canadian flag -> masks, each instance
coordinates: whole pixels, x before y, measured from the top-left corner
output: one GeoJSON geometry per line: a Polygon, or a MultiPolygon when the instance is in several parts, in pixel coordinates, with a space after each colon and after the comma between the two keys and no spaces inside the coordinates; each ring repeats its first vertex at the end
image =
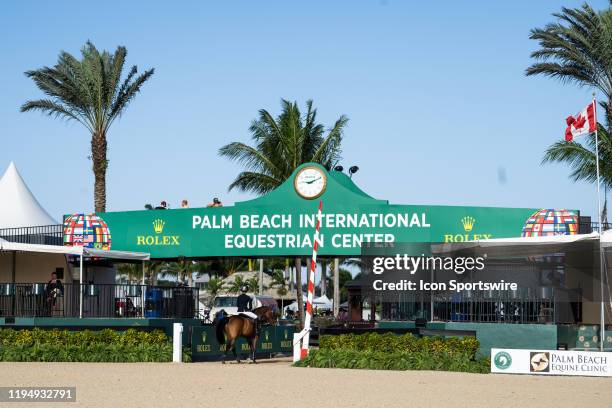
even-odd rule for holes
{"type": "Polygon", "coordinates": [[[576,137],[595,132],[597,128],[596,117],[596,111],[595,102],[590,104],[575,116],[570,116],[566,119],[567,127],[565,133],[565,141],[571,141],[576,137]]]}

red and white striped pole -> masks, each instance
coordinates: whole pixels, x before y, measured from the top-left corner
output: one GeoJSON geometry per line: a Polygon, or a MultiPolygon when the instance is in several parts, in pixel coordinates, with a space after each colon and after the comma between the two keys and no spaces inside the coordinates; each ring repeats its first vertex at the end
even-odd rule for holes
{"type": "Polygon", "coordinates": [[[315,280],[315,274],[317,254],[319,243],[319,236],[322,214],[322,201],[320,201],[318,209],[316,227],[314,236],[313,251],[310,268],[308,286],[305,321],[304,326],[304,335],[302,340],[301,359],[305,358],[308,354],[309,348],[309,336],[313,311],[312,303],[313,303],[315,280]]]}

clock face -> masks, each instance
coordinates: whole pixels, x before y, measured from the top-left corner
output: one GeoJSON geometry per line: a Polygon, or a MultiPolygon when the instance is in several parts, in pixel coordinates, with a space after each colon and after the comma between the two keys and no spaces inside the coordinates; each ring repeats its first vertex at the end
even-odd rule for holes
{"type": "Polygon", "coordinates": [[[322,195],[325,190],[327,181],[325,173],[317,167],[311,166],[313,167],[305,167],[300,170],[295,177],[294,182],[294,186],[297,193],[302,197],[306,199],[314,199],[322,195]]]}

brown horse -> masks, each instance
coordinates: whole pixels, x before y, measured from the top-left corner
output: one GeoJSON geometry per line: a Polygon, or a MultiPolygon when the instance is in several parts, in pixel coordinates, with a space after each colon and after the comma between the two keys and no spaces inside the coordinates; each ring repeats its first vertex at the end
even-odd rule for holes
{"type": "MultiPolygon", "coordinates": [[[[224,316],[220,318],[215,317],[216,336],[219,344],[225,344],[226,348],[223,360],[224,364],[228,353],[231,349],[237,362],[240,363],[240,360],[236,351],[236,341],[239,337],[243,337],[247,340],[250,349],[252,362],[256,363],[256,346],[258,337],[256,323],[253,319],[240,315],[233,315],[228,317],[224,316]]],[[[260,323],[274,324],[276,321],[276,316],[273,310],[266,306],[262,306],[251,311],[257,315],[260,323]]]]}

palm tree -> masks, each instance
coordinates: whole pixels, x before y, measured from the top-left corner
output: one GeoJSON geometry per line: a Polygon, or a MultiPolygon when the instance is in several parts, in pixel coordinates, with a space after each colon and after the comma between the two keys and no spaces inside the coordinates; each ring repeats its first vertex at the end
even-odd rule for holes
{"type": "Polygon", "coordinates": [[[222,279],[216,278],[211,278],[206,285],[205,290],[208,294],[207,301],[207,306],[212,307],[214,299],[218,293],[224,289],[224,285],[222,279]]]}
{"type": "Polygon", "coordinates": [[[91,158],[93,163],[94,183],[94,204],[96,212],[104,212],[106,208],[106,174],[108,166],[107,151],[107,134],[111,125],[125,110],[128,105],[140,90],[142,85],[153,75],[155,69],[150,69],[139,75],[136,65],[132,67],[122,80],[123,69],[127,52],[125,47],[118,47],[112,56],[108,51],[99,52],[89,40],[81,50],[82,57],[81,61],[63,50],[60,54],[57,63],[53,68],[47,67],[25,72],[26,76],[32,79],[38,88],[46,94],[48,98],[28,101],[21,106],[21,112],[40,111],[48,115],[78,122],[84,126],[91,133],[91,158]]]}
{"type": "Polygon", "coordinates": [[[148,263],[148,271],[147,276],[148,274],[149,284],[152,286],[156,286],[157,284],[158,275],[167,268],[167,262],[161,261],[152,261],[148,263]]]}
{"type": "Polygon", "coordinates": [[[235,276],[234,280],[231,281],[227,287],[227,291],[231,293],[236,293],[240,292],[243,286],[248,283],[243,279],[244,278],[240,275],[236,276],[235,276]]]}
{"type": "Polygon", "coordinates": [[[130,284],[134,283],[138,283],[142,279],[142,275],[143,271],[141,265],[137,264],[132,264],[122,263],[117,268],[118,272],[125,277],[130,284]]]}
{"type": "Polygon", "coordinates": [[[317,111],[313,108],[311,99],[306,103],[307,113],[302,116],[296,102],[282,101],[282,113],[275,119],[266,109],[259,110],[259,119],[253,121],[249,128],[254,147],[237,141],[224,146],[219,150],[219,154],[242,164],[245,168],[230,185],[228,191],[236,188],[240,190],[264,194],[278,187],[302,164],[308,162],[319,163],[329,169],[340,159],[343,130],[349,119],[343,115],[337,120],[332,128],[325,134],[324,126],[315,122],[317,111]]]}
{"type": "MultiPolygon", "coordinates": [[[[560,22],[547,24],[544,28],[531,29],[530,39],[539,41],[540,48],[530,55],[537,61],[526,70],[526,75],[543,75],[561,80],[561,81],[599,90],[605,96],[607,104],[607,115],[612,117],[612,10],[608,9],[598,12],[585,3],[581,8],[572,9],[568,8],[562,8],[562,12],[553,14],[560,22]]],[[[612,122],[607,125],[612,127],[612,122]]]]}
{"type": "MultiPolygon", "coordinates": [[[[316,122],[316,111],[311,100],[306,101],[306,112],[303,116],[296,102],[292,102],[281,100],[282,112],[276,119],[265,109],[259,110],[259,118],[253,121],[249,129],[254,146],[238,142],[234,142],[224,146],[219,151],[220,155],[241,163],[245,168],[230,185],[228,190],[237,189],[260,194],[264,194],[278,187],[302,164],[308,162],[318,163],[330,170],[340,159],[343,134],[348,118],[342,115],[326,133],[324,126],[316,122]]],[[[301,276],[301,258],[295,258],[297,297],[300,319],[303,323],[303,306],[301,276]]]]}
{"type": "Polygon", "coordinates": [[[209,274],[210,276],[221,277],[227,277],[238,271],[244,270],[248,265],[248,261],[241,258],[233,258],[230,257],[226,258],[217,258],[206,261],[199,261],[200,268],[199,272],[209,274]]]}
{"type": "MultiPolygon", "coordinates": [[[[612,133],[612,61],[612,13],[610,9],[598,12],[585,3],[580,9],[562,8],[562,12],[553,14],[559,21],[531,31],[530,38],[539,41],[540,48],[532,53],[532,57],[537,61],[526,70],[526,75],[543,75],[600,91],[606,99],[600,104],[607,120],[607,129],[598,124],[600,170],[604,187],[612,187],[612,148],[609,137],[612,133]]],[[[543,162],[562,162],[568,164],[573,169],[571,176],[575,181],[582,180],[596,183],[595,138],[593,134],[585,138],[585,144],[561,141],[554,144],[546,150],[543,162]]]]}
{"type": "MultiPolygon", "coordinates": [[[[248,287],[249,291],[254,293],[258,293],[259,289],[259,278],[256,276],[254,276],[247,279],[246,279],[245,283],[248,287]]],[[[262,285],[262,289],[266,289],[266,287],[262,285]]]]}
{"type": "Polygon", "coordinates": [[[167,265],[166,274],[169,275],[176,276],[179,281],[189,286],[193,286],[193,274],[198,273],[202,271],[202,267],[197,261],[193,261],[188,259],[180,259],[176,262],[172,262],[167,265]]]}
{"type": "Polygon", "coordinates": [[[276,291],[279,296],[284,297],[288,292],[286,286],[286,282],[283,269],[282,271],[277,269],[273,271],[271,276],[272,280],[271,285],[272,286],[276,287],[276,291]]]}

